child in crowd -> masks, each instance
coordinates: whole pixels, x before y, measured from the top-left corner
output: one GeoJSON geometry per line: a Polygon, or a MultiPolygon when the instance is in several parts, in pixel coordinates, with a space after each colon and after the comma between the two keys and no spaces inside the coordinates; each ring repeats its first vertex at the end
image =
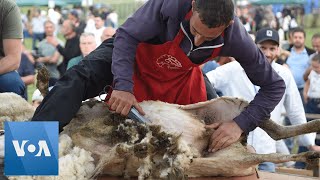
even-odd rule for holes
{"type": "Polygon", "coordinates": [[[319,114],[320,114],[320,54],[316,54],[311,60],[311,66],[312,70],[305,85],[304,90],[304,99],[306,103],[306,113],[319,114]]]}

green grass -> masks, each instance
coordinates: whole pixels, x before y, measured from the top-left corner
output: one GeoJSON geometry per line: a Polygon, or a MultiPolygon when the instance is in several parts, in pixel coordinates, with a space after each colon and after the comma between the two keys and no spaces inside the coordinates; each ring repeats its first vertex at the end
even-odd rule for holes
{"type": "Polygon", "coordinates": [[[306,34],[306,43],[305,43],[307,47],[311,48],[312,50],[311,40],[312,36],[317,33],[320,33],[320,31],[319,27],[317,28],[305,28],[306,34]]]}
{"type": "Polygon", "coordinates": [[[319,29],[320,23],[320,18],[317,18],[316,25],[318,26],[315,28],[311,28],[311,25],[314,18],[312,15],[307,15],[305,16],[304,17],[304,25],[306,33],[306,46],[309,46],[307,47],[312,48],[311,44],[311,40],[312,36],[316,33],[320,33],[320,27],[319,29]]]}

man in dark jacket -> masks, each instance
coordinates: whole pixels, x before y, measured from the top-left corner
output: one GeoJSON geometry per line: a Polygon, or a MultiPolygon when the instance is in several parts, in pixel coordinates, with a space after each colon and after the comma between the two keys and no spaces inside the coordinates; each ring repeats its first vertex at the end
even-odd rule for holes
{"type": "Polygon", "coordinates": [[[164,0],[149,0],[118,29],[114,42],[110,40],[105,42],[93,52],[86,57],[79,65],[72,68],[57,83],[36,111],[33,120],[60,120],[60,129],[67,124],[79,109],[82,100],[95,96],[107,85],[114,84],[114,89],[108,104],[110,108],[126,116],[133,105],[140,113],[145,114],[137,102],[145,100],[159,100],[171,103],[184,104],[189,104],[207,100],[205,80],[198,66],[217,56],[231,56],[238,60],[252,82],[261,88],[246,110],[237,117],[232,122],[226,123],[213,124],[209,127],[217,129],[213,135],[209,151],[214,151],[227,146],[238,140],[242,132],[247,133],[257,127],[259,123],[269,117],[270,113],[281,99],[285,88],[284,82],[271,67],[263,54],[256,46],[234,13],[234,6],[231,0],[216,0],[212,1],[202,0],[190,1],[178,0],[174,1],[164,0]]]}
{"type": "Polygon", "coordinates": [[[65,20],[62,25],[62,32],[66,40],[66,42],[65,47],[62,47],[56,37],[52,36],[46,38],[48,43],[52,44],[58,51],[63,57],[63,62],[58,66],[58,70],[59,70],[61,76],[64,75],[65,71],[66,71],[68,62],[73,58],[81,55],[79,36],[77,34],[75,30],[75,27],[70,20],[65,20]]]}

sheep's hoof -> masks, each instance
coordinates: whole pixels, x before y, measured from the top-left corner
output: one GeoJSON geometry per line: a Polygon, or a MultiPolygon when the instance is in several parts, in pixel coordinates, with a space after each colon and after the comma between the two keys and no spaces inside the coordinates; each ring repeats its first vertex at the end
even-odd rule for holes
{"type": "Polygon", "coordinates": [[[319,164],[318,163],[320,156],[320,152],[312,151],[308,151],[310,152],[306,152],[305,157],[306,157],[306,161],[308,165],[308,169],[310,167],[315,167],[319,164]]]}

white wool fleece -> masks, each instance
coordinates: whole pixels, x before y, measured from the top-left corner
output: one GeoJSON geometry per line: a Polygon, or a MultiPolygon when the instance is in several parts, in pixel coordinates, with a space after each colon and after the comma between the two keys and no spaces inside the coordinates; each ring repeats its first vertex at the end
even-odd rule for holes
{"type": "Polygon", "coordinates": [[[71,139],[68,135],[62,134],[59,139],[59,176],[12,176],[8,178],[11,180],[87,180],[91,178],[95,171],[95,167],[94,160],[90,152],[78,147],[74,147],[71,139]]]}

